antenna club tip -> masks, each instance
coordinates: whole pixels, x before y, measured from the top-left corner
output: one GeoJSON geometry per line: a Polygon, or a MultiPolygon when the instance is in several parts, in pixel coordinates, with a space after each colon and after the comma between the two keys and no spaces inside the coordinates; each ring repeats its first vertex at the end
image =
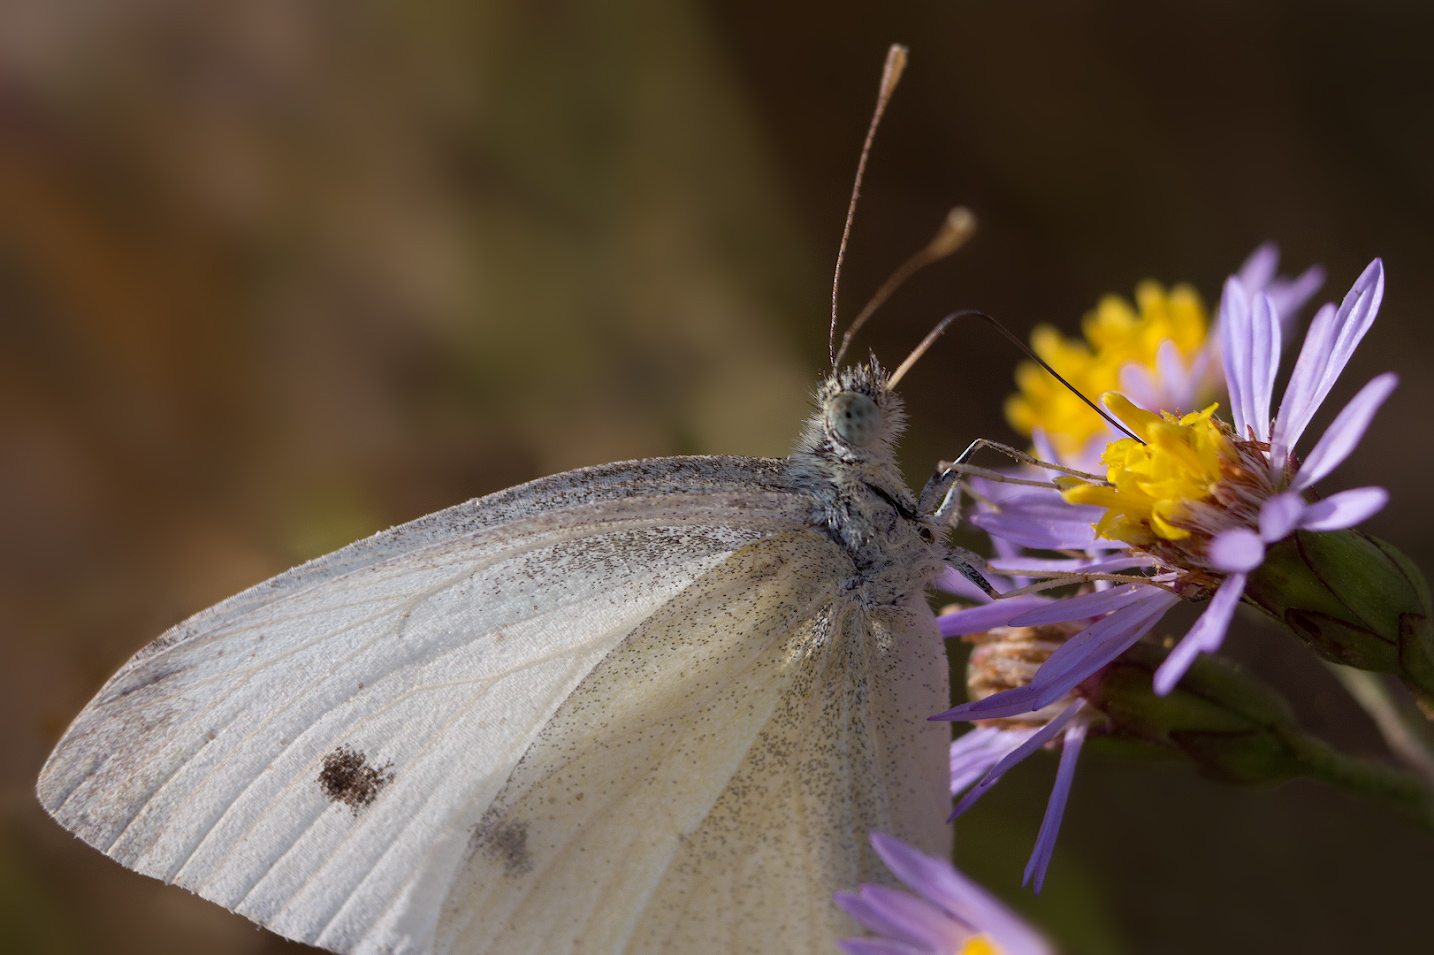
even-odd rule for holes
{"type": "Polygon", "coordinates": [[[973,236],[977,227],[977,219],[973,212],[965,206],[957,206],[948,213],[929,247],[931,254],[935,257],[945,257],[955,252],[973,236]]]}
{"type": "Polygon", "coordinates": [[[889,47],[884,67],[881,85],[881,93],[884,98],[889,95],[899,81],[908,61],[908,48],[900,44],[893,44],[889,47]]]}
{"type": "Polygon", "coordinates": [[[973,232],[977,225],[977,219],[973,211],[968,207],[961,205],[953,208],[948,212],[945,222],[946,228],[958,231],[973,232]]]}

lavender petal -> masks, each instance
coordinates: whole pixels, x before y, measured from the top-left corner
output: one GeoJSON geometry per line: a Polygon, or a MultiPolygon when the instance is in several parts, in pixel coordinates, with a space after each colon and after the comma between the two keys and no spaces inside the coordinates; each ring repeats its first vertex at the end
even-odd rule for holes
{"type": "Polygon", "coordinates": [[[1229,395],[1232,420],[1237,435],[1244,436],[1250,419],[1249,414],[1252,398],[1251,369],[1251,321],[1250,306],[1245,288],[1235,276],[1226,280],[1219,310],[1219,321],[1222,359],[1229,395]]]}
{"type": "Polygon", "coordinates": [[[850,955],[931,955],[931,950],[888,939],[857,937],[837,940],[837,946],[850,955]]]}
{"type": "MultiPolygon", "coordinates": [[[[1283,539],[1299,525],[1307,505],[1302,495],[1296,491],[1290,491],[1278,495],[1266,501],[1261,509],[1259,519],[1259,537],[1264,543],[1271,544],[1283,539]]],[[[1252,568],[1220,567],[1224,570],[1252,568]]]]}
{"type": "Polygon", "coordinates": [[[1238,280],[1251,294],[1262,291],[1275,278],[1280,258],[1279,246],[1272,241],[1266,241],[1253,250],[1240,267],[1237,274],[1238,280]]]}
{"type": "Polygon", "coordinates": [[[1237,527],[1223,531],[1211,539],[1207,547],[1207,558],[1216,569],[1224,572],[1247,572],[1261,565],[1265,555],[1265,547],[1260,535],[1247,528],[1237,527]]]}
{"type": "Polygon", "coordinates": [[[1168,407],[1153,410],[1176,411],[1189,409],[1193,404],[1198,383],[1198,373],[1202,363],[1198,359],[1187,366],[1178,346],[1169,338],[1158,345],[1156,356],[1156,368],[1159,379],[1163,386],[1168,407]]]}
{"type": "Polygon", "coordinates": [[[1281,342],[1278,315],[1267,295],[1260,294],[1255,296],[1250,318],[1250,334],[1249,403],[1245,407],[1248,423],[1254,430],[1256,440],[1263,442],[1268,441],[1271,421],[1270,409],[1274,383],[1280,360],[1281,342]]]}
{"type": "MultiPolygon", "coordinates": [[[[1027,689],[1034,690],[1035,709],[1040,709],[1058,700],[1080,683],[1116,658],[1153,627],[1170,607],[1179,602],[1180,598],[1162,589],[1150,587],[1147,594],[1136,603],[1101,619],[1073,637],[1055,651],[1039,668],[1027,689]]],[[[997,694],[980,702],[994,700],[1003,694],[997,694]]],[[[1021,691],[1006,691],[1013,694],[1021,691]]]]}
{"type": "Polygon", "coordinates": [[[943,614],[937,620],[943,637],[948,638],[984,632],[996,627],[1009,625],[1012,618],[1037,607],[1051,602],[1051,598],[1036,593],[993,602],[980,606],[943,614]]]}
{"type": "Polygon", "coordinates": [[[869,837],[870,843],[878,856],[896,878],[910,889],[929,899],[958,920],[975,925],[961,902],[967,889],[974,889],[981,894],[985,893],[959,873],[946,859],[930,856],[894,837],[874,830],[869,837]]]}
{"type": "Polygon", "coordinates": [[[1289,322],[1300,309],[1322,286],[1325,280],[1325,271],[1319,265],[1313,265],[1294,280],[1289,280],[1277,278],[1267,284],[1264,290],[1271,300],[1281,321],[1283,328],[1288,329],[1289,322]]]}
{"type": "Polygon", "coordinates": [[[1116,555],[1091,558],[1042,558],[1020,557],[992,559],[987,563],[994,569],[1013,575],[1028,573],[1106,573],[1138,567],[1154,566],[1152,559],[1146,556],[1116,555]]]}
{"type": "Polygon", "coordinates": [[[1153,681],[1154,692],[1160,696],[1167,695],[1178,683],[1200,652],[1215,652],[1222,643],[1245,586],[1247,578],[1245,574],[1237,573],[1229,576],[1222,583],[1206,609],[1180,642],[1156,671],[1153,681]]]}
{"type": "Polygon", "coordinates": [[[1119,369],[1119,392],[1137,406],[1148,411],[1158,411],[1163,409],[1165,392],[1163,376],[1159,377],[1149,368],[1136,362],[1128,362],[1119,369]]]}
{"type": "Polygon", "coordinates": [[[892,837],[878,832],[872,832],[871,842],[879,857],[902,883],[929,899],[959,922],[978,928],[996,941],[1004,955],[1049,955],[1051,950],[1046,942],[979,885],[955,869],[947,860],[928,856],[892,837]]]}
{"type": "Polygon", "coordinates": [[[1340,530],[1357,525],[1383,508],[1388,502],[1389,494],[1383,487],[1371,486],[1352,489],[1336,493],[1314,504],[1307,506],[1300,523],[1302,529],[1314,531],[1327,531],[1340,530]]]}
{"type": "Polygon", "coordinates": [[[1103,592],[1082,594],[1056,601],[1047,606],[1025,612],[1010,619],[1012,626],[1031,626],[1082,619],[1116,611],[1135,602],[1148,593],[1150,588],[1140,584],[1126,584],[1103,592]]]}
{"type": "Polygon", "coordinates": [[[1329,365],[1324,371],[1325,393],[1334,382],[1377,316],[1384,292],[1384,272],[1381,259],[1376,258],[1369,264],[1341,303],[1340,312],[1348,315],[1344,321],[1336,320],[1336,336],[1329,365]]]}
{"type": "Polygon", "coordinates": [[[1333,347],[1336,331],[1335,323],[1337,315],[1334,304],[1326,304],[1320,308],[1311,322],[1280,405],[1271,437],[1271,458],[1277,466],[1282,463],[1285,455],[1297,443],[1323,396],[1316,402],[1315,397],[1323,371],[1333,347]]]}
{"type": "MultiPolygon", "coordinates": [[[[863,884],[857,892],[838,891],[832,895],[838,906],[865,929],[910,944],[923,945],[926,941],[906,931],[902,921],[903,912],[895,906],[888,907],[880,896],[873,897],[871,884],[863,884]]],[[[912,903],[920,904],[915,898],[893,889],[886,889],[890,894],[903,896],[912,903]]]]}
{"type": "Polygon", "coordinates": [[[1000,510],[977,513],[971,516],[970,522],[993,536],[1003,537],[1022,546],[1043,549],[1083,549],[1124,547],[1120,542],[1097,540],[1093,526],[1103,515],[1103,509],[1092,505],[1069,505],[1054,494],[1026,494],[1014,495],[1002,502],[1000,510]]]}
{"type": "Polygon", "coordinates": [[[965,703],[929,718],[933,720],[964,720],[1008,718],[1036,711],[1057,701],[1074,687],[1116,657],[1147,632],[1179,598],[1164,590],[1152,587],[1141,600],[1109,615],[1077,634],[1055,651],[1039,669],[1029,685],[997,693],[982,700],[965,703]]]}
{"type": "Polygon", "coordinates": [[[1383,296],[1384,282],[1382,262],[1376,258],[1357,279],[1333,316],[1327,317],[1327,309],[1320,309],[1307,335],[1281,409],[1284,428],[1278,430],[1279,440],[1272,443],[1280,454],[1294,447],[1376,317],[1383,296]]]}
{"type": "MultiPolygon", "coordinates": [[[[999,537],[989,537],[996,558],[1012,558],[1019,557],[1024,554],[1024,548],[1005,538],[999,537]]],[[[1032,582],[1026,577],[1017,575],[1010,578],[1014,587],[1023,587],[1032,582]]],[[[993,580],[989,580],[994,588],[1002,586],[993,580]]]]}
{"type": "Polygon", "coordinates": [[[1180,405],[1179,410],[1195,407],[1195,402],[1202,388],[1208,387],[1212,362],[1219,357],[1213,341],[1209,341],[1195,353],[1190,365],[1187,390],[1180,405]]]}
{"type": "Polygon", "coordinates": [[[1058,715],[995,765],[957,804],[948,821],[961,815],[994,785],[1008,771],[1050,741],[1085,705],[1084,699],[1077,699],[1058,715]]]}
{"type": "Polygon", "coordinates": [[[863,884],[858,893],[845,893],[837,901],[844,911],[865,928],[898,941],[939,951],[952,950],[971,934],[970,928],[954,922],[949,915],[928,902],[901,891],[877,884],[863,884]]]}
{"type": "Polygon", "coordinates": [[[1036,458],[1043,461],[1059,463],[1060,459],[1057,454],[1047,431],[1041,427],[1034,427],[1031,438],[1036,458]]]}
{"type": "Polygon", "coordinates": [[[1024,872],[1023,886],[1030,884],[1034,878],[1034,893],[1040,895],[1051,859],[1072,784],[1075,770],[1088,727],[1084,721],[1076,721],[1067,728],[1056,778],[1033,852],[1024,872]]]}
{"type": "Polygon", "coordinates": [[[1028,685],[994,694],[981,700],[968,702],[927,718],[932,721],[964,721],[1008,718],[1032,713],[1044,706],[1035,702],[1041,692],[1028,685]]]}
{"type": "Polygon", "coordinates": [[[1017,748],[1036,732],[1036,726],[1025,729],[1010,729],[994,726],[976,726],[951,743],[949,759],[951,779],[950,791],[953,796],[958,795],[976,782],[1008,753],[1017,748]]]}
{"type": "Polygon", "coordinates": [[[1398,384],[1398,376],[1390,371],[1373,378],[1341,411],[1316,444],[1293,478],[1292,487],[1296,490],[1302,490],[1314,484],[1336,468],[1354,449],[1362,438],[1376,412],[1398,384]]]}

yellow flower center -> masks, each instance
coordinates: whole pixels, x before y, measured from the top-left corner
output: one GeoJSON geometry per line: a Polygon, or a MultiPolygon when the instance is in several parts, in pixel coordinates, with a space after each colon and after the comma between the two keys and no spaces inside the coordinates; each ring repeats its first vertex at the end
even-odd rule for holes
{"type": "Polygon", "coordinates": [[[982,934],[972,937],[965,942],[963,947],[953,955],[1002,955],[1002,950],[995,945],[988,935],[982,934]]]}
{"type": "MultiPolygon", "coordinates": [[[[1177,285],[1167,293],[1157,282],[1147,281],[1137,286],[1135,298],[1139,311],[1122,297],[1108,294],[1083,321],[1084,342],[1065,338],[1048,324],[1037,327],[1030,338],[1035,352],[1084,394],[1099,394],[1119,388],[1120,369],[1131,361],[1153,369],[1158,348],[1167,338],[1173,341],[1186,361],[1205,343],[1208,327],[1207,314],[1197,293],[1189,285],[1177,285]]],[[[1107,429],[1101,418],[1078,398],[1033,362],[1022,362],[1015,373],[1019,392],[1008,399],[1005,410],[1010,424],[1028,437],[1037,426],[1047,432],[1061,455],[1078,453],[1092,437],[1107,429]]]]}
{"type": "Polygon", "coordinates": [[[1121,420],[1146,443],[1128,438],[1109,443],[1102,459],[1111,486],[1078,483],[1063,491],[1063,498],[1070,503],[1095,505],[1108,509],[1095,527],[1098,536],[1144,547],[1158,539],[1179,540],[1190,535],[1179,523],[1190,503],[1209,498],[1222,477],[1222,459],[1231,459],[1233,450],[1227,427],[1212,416],[1218,404],[1180,417],[1169,413],[1155,414],[1139,408],[1119,394],[1107,393],[1101,399],[1106,408],[1121,420]]]}

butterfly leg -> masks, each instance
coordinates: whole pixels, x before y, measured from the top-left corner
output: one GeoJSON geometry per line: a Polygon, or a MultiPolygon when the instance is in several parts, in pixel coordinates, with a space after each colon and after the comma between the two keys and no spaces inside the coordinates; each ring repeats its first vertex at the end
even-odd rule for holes
{"type": "Polygon", "coordinates": [[[941,527],[955,526],[960,516],[960,488],[959,483],[960,473],[943,464],[938,466],[918,497],[917,511],[920,515],[933,517],[941,527]]]}
{"type": "Polygon", "coordinates": [[[977,439],[953,461],[940,463],[919,496],[918,503],[919,513],[932,515],[943,526],[956,526],[960,517],[960,492],[959,479],[962,473],[960,466],[965,465],[974,454],[984,446],[996,446],[985,439],[977,439]]]}
{"type": "Polygon", "coordinates": [[[986,563],[979,556],[963,548],[953,547],[945,558],[945,562],[989,596],[996,598],[1001,596],[991,585],[977,568],[976,564],[986,563]]]}
{"type": "MultiPolygon", "coordinates": [[[[978,437],[954,462],[942,464],[943,467],[969,473],[976,473],[984,470],[971,467],[968,463],[977,451],[983,448],[995,450],[1020,463],[1047,470],[1055,471],[1077,477],[1090,482],[1107,483],[1099,476],[1044,460],[1005,444],[978,437]]],[[[1015,481],[1012,483],[1030,483],[1032,482],[1015,481]]]]}
{"type": "Polygon", "coordinates": [[[1061,485],[1055,482],[1029,480],[967,463],[979,449],[988,448],[998,451],[1021,463],[1078,477],[1086,482],[1104,485],[1109,483],[1098,476],[1042,460],[1004,444],[981,438],[976,440],[954,461],[940,463],[919,497],[918,506],[920,513],[930,515],[942,526],[954,526],[960,518],[960,476],[966,474],[978,476],[1001,483],[1055,489],[1060,489],[1061,485]]]}

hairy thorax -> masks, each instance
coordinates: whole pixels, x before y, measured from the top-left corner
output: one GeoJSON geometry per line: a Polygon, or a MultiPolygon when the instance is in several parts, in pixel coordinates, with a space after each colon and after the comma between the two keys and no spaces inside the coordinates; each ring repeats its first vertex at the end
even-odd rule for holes
{"type": "Polygon", "coordinates": [[[933,516],[922,514],[895,461],[895,440],[905,426],[900,399],[886,388],[884,371],[874,362],[835,373],[823,382],[816,395],[817,408],[788,462],[792,486],[812,498],[811,522],[845,550],[856,566],[846,585],[868,609],[896,604],[919,596],[927,584],[941,572],[945,549],[940,541],[941,529],[933,516]]]}

